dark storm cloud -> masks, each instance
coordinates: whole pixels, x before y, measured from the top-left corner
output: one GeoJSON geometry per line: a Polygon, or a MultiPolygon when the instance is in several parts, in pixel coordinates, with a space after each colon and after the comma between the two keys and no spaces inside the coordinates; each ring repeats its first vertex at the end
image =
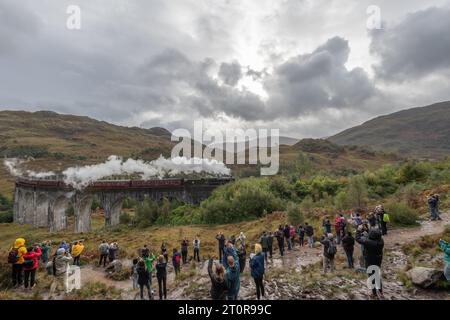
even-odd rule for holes
{"type": "Polygon", "coordinates": [[[220,67],[218,75],[224,83],[231,86],[235,86],[241,78],[242,78],[243,74],[241,66],[237,61],[233,61],[232,63],[225,63],[225,62],[220,65],[220,67]]]}
{"type": "Polygon", "coordinates": [[[375,87],[363,69],[357,68],[349,70],[345,67],[350,49],[347,41],[339,37],[334,37],[309,54],[300,55],[290,59],[276,68],[274,74],[266,79],[265,86],[270,98],[268,102],[270,106],[276,107],[276,113],[285,116],[296,116],[327,108],[359,107],[375,93],[375,87]]]}
{"type": "Polygon", "coordinates": [[[428,9],[409,14],[401,23],[392,27],[387,26],[386,30],[377,30],[372,33],[371,51],[378,56],[381,60],[379,64],[375,66],[375,71],[379,77],[392,80],[398,80],[402,81],[411,80],[416,77],[421,77],[450,68],[450,7],[433,7],[428,9]]]}

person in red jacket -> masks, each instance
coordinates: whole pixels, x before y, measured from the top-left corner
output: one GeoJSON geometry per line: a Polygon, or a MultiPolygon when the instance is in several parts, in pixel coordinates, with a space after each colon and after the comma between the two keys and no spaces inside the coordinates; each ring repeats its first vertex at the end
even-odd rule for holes
{"type": "Polygon", "coordinates": [[[38,262],[41,255],[41,250],[39,246],[35,246],[27,249],[27,253],[23,255],[24,261],[23,268],[24,266],[24,285],[27,290],[29,286],[31,290],[35,285],[35,281],[36,271],[38,267],[38,262]]]}

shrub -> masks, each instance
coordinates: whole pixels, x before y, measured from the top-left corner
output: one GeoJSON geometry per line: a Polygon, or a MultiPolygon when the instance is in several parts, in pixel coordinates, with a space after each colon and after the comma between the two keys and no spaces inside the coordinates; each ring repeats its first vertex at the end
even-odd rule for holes
{"type": "Polygon", "coordinates": [[[389,202],[385,207],[386,212],[390,215],[390,220],[393,224],[401,226],[409,226],[416,225],[419,218],[419,214],[418,211],[401,202],[389,202]]]}
{"type": "Polygon", "coordinates": [[[2,157],[17,158],[25,158],[27,157],[40,158],[44,157],[48,155],[48,148],[44,146],[37,146],[21,145],[19,146],[14,146],[6,148],[0,151],[0,156],[2,157]]]}
{"type": "Polygon", "coordinates": [[[290,200],[294,198],[295,192],[293,187],[286,178],[282,176],[278,176],[273,178],[270,183],[269,190],[272,193],[277,197],[284,199],[290,200]]]}
{"type": "Polygon", "coordinates": [[[247,179],[242,179],[220,187],[215,190],[210,198],[202,202],[200,208],[203,217],[203,221],[207,223],[228,223],[257,218],[262,216],[264,212],[270,212],[286,208],[281,199],[277,197],[269,191],[269,182],[267,178],[249,178],[247,179]]]}
{"type": "Polygon", "coordinates": [[[156,202],[148,198],[147,197],[144,201],[139,204],[136,208],[136,216],[135,214],[136,219],[135,219],[138,226],[143,227],[147,227],[151,225],[157,220],[159,213],[158,206],[156,202]]]}
{"type": "Polygon", "coordinates": [[[119,218],[120,224],[128,225],[132,223],[133,219],[131,215],[127,212],[122,212],[119,218]]]}
{"type": "Polygon", "coordinates": [[[287,211],[288,222],[292,225],[296,226],[304,223],[304,216],[301,209],[301,206],[292,202],[288,204],[287,211]]]}
{"type": "Polygon", "coordinates": [[[7,210],[9,211],[0,211],[0,223],[9,223],[13,222],[13,211],[11,210],[7,210]]]}

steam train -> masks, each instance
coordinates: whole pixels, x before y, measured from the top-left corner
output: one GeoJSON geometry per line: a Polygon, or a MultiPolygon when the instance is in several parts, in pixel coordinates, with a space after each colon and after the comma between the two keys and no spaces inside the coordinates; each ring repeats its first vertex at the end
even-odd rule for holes
{"type": "MultiPolygon", "coordinates": [[[[149,189],[172,188],[181,188],[187,186],[217,186],[222,185],[234,180],[232,177],[221,177],[219,178],[179,179],[165,179],[143,180],[100,180],[93,182],[86,187],[87,190],[92,191],[109,190],[132,189],[149,189]]],[[[20,177],[16,181],[16,186],[43,189],[54,189],[69,190],[73,189],[70,185],[66,184],[62,179],[33,179],[20,177]]]]}

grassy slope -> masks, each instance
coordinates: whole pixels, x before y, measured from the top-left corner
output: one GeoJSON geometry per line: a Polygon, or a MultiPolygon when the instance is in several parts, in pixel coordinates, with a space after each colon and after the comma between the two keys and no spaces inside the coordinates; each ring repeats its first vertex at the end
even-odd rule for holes
{"type": "Polygon", "coordinates": [[[444,102],[425,107],[414,108],[375,118],[360,125],[346,130],[327,139],[340,145],[366,145],[380,149],[390,151],[397,151],[405,155],[430,158],[444,157],[450,155],[450,109],[450,102],[444,102]]]}
{"type": "MultiPolygon", "coordinates": [[[[168,156],[174,144],[170,140],[170,133],[162,128],[143,129],[118,126],[86,117],[59,114],[45,111],[38,112],[0,111],[0,154],[10,154],[20,148],[37,147],[47,150],[47,154],[26,164],[26,168],[38,171],[47,170],[60,171],[71,166],[103,162],[110,155],[117,155],[151,160],[156,158],[161,154],[168,156]]],[[[360,150],[333,146],[321,140],[307,140],[291,146],[280,146],[280,166],[285,166],[297,159],[300,152],[306,152],[312,160],[312,164],[316,170],[336,171],[374,169],[387,162],[394,161],[392,157],[379,154],[371,154],[360,150]]],[[[14,186],[14,180],[5,169],[3,165],[0,165],[0,193],[12,197],[14,186]]],[[[252,168],[247,166],[232,166],[232,171],[236,174],[252,168]]],[[[257,175],[258,169],[254,168],[251,175],[257,175]]]]}
{"type": "MultiPolygon", "coordinates": [[[[202,242],[201,255],[204,259],[209,255],[217,255],[217,242],[215,239],[216,234],[221,230],[227,237],[233,234],[238,238],[240,231],[244,231],[249,242],[256,241],[264,230],[275,230],[279,224],[285,223],[286,219],[285,215],[280,213],[275,213],[257,221],[248,221],[234,224],[206,226],[202,225],[167,227],[151,227],[143,229],[127,227],[121,226],[117,228],[109,229],[104,228],[104,220],[101,214],[97,213],[93,215],[93,232],[86,234],[77,234],[70,232],[49,233],[46,228],[34,228],[30,226],[11,224],[0,224],[0,258],[6,257],[7,253],[15,239],[20,236],[25,238],[29,244],[36,241],[51,240],[55,245],[62,240],[73,241],[85,238],[86,250],[87,255],[96,254],[98,246],[102,239],[110,241],[117,241],[123,248],[121,255],[131,258],[135,256],[138,250],[144,244],[149,244],[158,254],[162,242],[166,241],[170,251],[175,247],[180,249],[180,243],[182,238],[187,237],[191,242],[198,233],[202,242]]],[[[192,251],[188,254],[192,255],[192,251]]]]}

